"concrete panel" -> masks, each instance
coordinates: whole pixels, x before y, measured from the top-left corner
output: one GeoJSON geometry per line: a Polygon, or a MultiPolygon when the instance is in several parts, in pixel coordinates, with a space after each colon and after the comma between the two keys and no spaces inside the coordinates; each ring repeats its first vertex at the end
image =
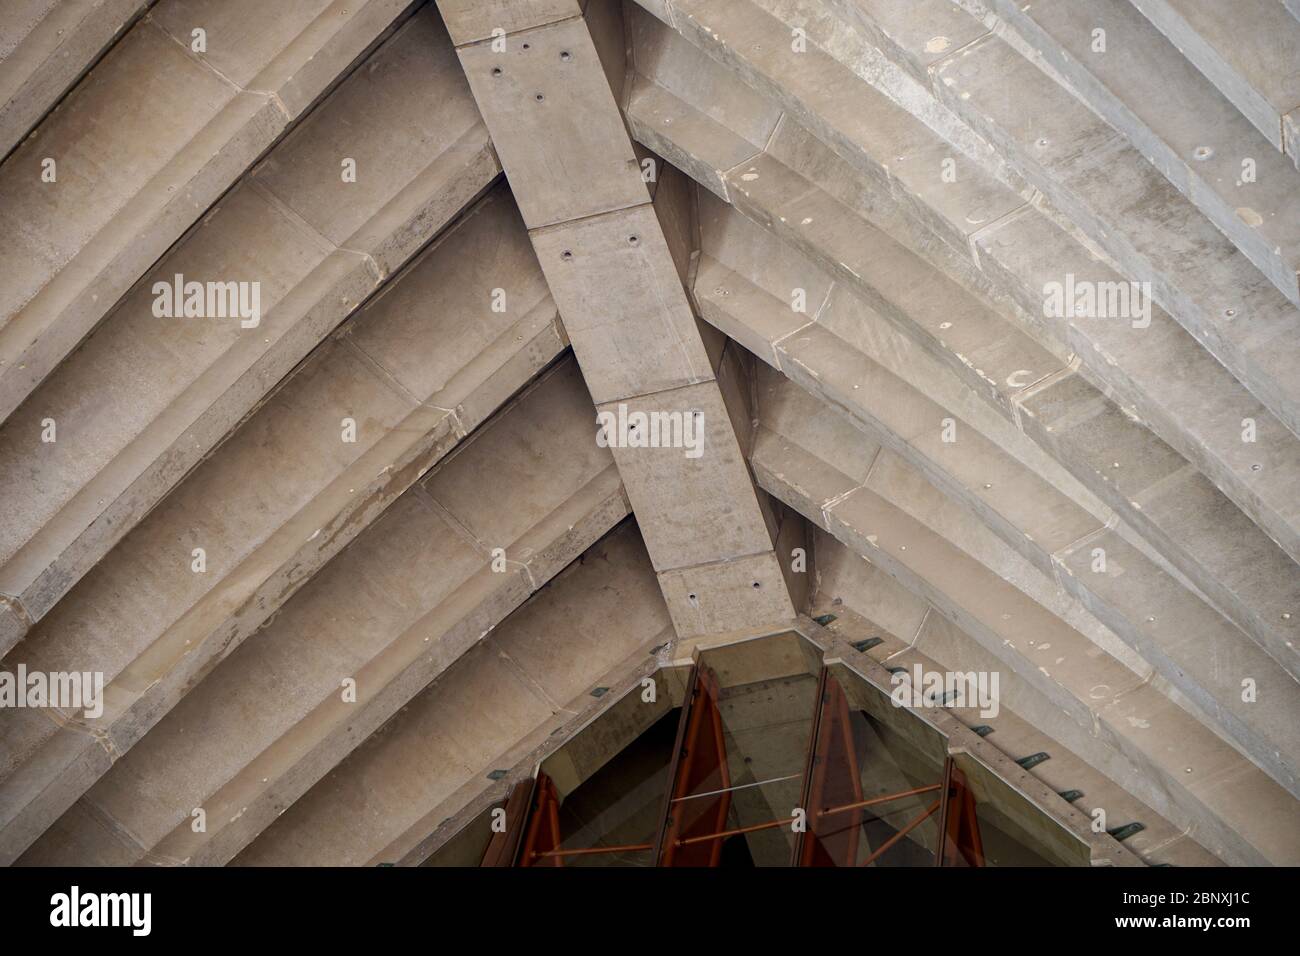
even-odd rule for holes
{"type": "MultiPolygon", "coordinates": [[[[1267,142],[1248,121],[1231,101],[1184,57],[1192,51],[1186,42],[1167,40],[1134,6],[1170,16],[1173,5],[1164,2],[1131,4],[1125,0],[1101,0],[1086,7],[1058,0],[1029,7],[1002,0],[993,9],[1036,51],[1031,55],[1065,76],[1082,100],[1120,131],[1260,269],[1292,303],[1300,303],[1297,275],[1300,259],[1300,176],[1293,160],[1281,155],[1282,114],[1300,104],[1300,81],[1293,81],[1292,101],[1283,110],[1273,110],[1267,142]],[[1104,31],[1108,48],[1103,56],[1092,51],[1094,29],[1104,31]],[[1242,175],[1245,156],[1254,164],[1254,176],[1248,180],[1242,175]]],[[[1270,0],[1253,0],[1248,11],[1234,10],[1230,19],[1243,25],[1241,39],[1267,36],[1268,50],[1253,50],[1262,62],[1272,53],[1273,68],[1285,74],[1279,63],[1300,58],[1300,27],[1270,0]],[[1279,28],[1290,25],[1291,37],[1279,28]]],[[[1244,55],[1253,44],[1243,41],[1232,48],[1244,55]]]]}
{"type": "MultiPolygon", "coordinates": [[[[18,852],[107,768],[107,761],[87,765],[85,757],[103,753],[98,735],[110,734],[117,754],[127,751],[215,662],[267,619],[315,570],[336,553],[480,420],[470,415],[490,412],[492,403],[465,398],[453,411],[430,406],[400,387],[394,375],[344,338],[318,351],[285,386],[102,561],[5,661],[48,670],[93,668],[105,671],[108,704],[102,719],[74,720],[60,729],[46,718],[33,723],[30,711],[6,711],[0,804],[5,813],[0,842],[6,856],[18,852]],[[340,428],[345,416],[357,421],[357,442],[342,442],[340,428]],[[191,548],[206,548],[206,572],[191,572],[191,548]],[[283,482],[283,462],[295,461],[295,481],[283,482]]],[[[477,371],[482,388],[499,402],[519,389],[564,348],[553,322],[527,334],[509,328],[500,337],[520,354],[517,360],[487,362],[477,371]]],[[[439,342],[427,335],[420,338],[427,365],[438,367],[439,342]]],[[[526,327],[532,313],[514,320],[526,327]]],[[[577,521],[564,514],[566,528],[577,521]]]]}
{"type": "MultiPolygon", "coordinates": [[[[240,646],[83,799],[100,815],[137,839],[137,855],[153,862],[225,863],[339,760],[500,622],[627,511],[609,456],[605,465],[613,481],[598,485],[537,471],[511,492],[523,497],[546,485],[559,510],[578,497],[580,521],[548,522],[549,513],[538,515],[548,537],[565,552],[562,561],[519,560],[506,573],[494,573],[491,551],[469,538],[425,497],[438,475],[470,469],[468,456],[456,455],[403,497],[289,601],[267,628],[240,646]],[[188,825],[189,807],[202,806],[210,817],[206,833],[196,835],[188,825]],[[356,702],[343,701],[338,687],[349,676],[356,681],[356,702]]],[[[552,374],[479,432],[469,445],[491,448],[501,468],[516,476],[515,461],[532,456],[504,426],[534,405],[558,413],[552,398],[560,391],[583,393],[580,379],[552,374]]],[[[36,845],[23,859],[24,864],[69,861],[63,840],[36,845]]],[[[545,451],[550,460],[562,460],[570,449],[559,441],[545,451]]],[[[528,668],[529,680],[551,684],[539,668],[528,668]]],[[[479,511],[496,510],[492,502],[479,496],[479,511]]],[[[567,413],[585,421],[586,415],[575,406],[567,413]]]]}
{"type": "Polygon", "coordinates": [[[9,152],[42,118],[93,63],[147,7],[152,0],[15,0],[6,7],[4,23],[0,24],[0,158],[9,152]]]}
{"type": "Polygon", "coordinates": [[[1295,66],[1300,53],[1300,22],[1278,3],[1267,0],[1247,0],[1229,5],[1193,0],[1133,0],[1133,4],[1195,65],[1276,148],[1281,149],[1280,118],[1300,105],[1300,77],[1295,66]]]}
{"type": "Polygon", "coordinates": [[[0,290],[0,418],[5,418],[96,324],[119,298],[277,136],[313,102],[359,54],[381,34],[406,6],[405,0],[368,0],[346,4],[349,12],[317,11],[324,1],[299,3],[283,11],[249,0],[228,4],[172,2],[161,4],[155,14],[185,22],[181,43],[155,19],[142,20],[110,51],[41,127],[10,155],[0,171],[0,254],[10,266],[0,290]],[[189,8],[201,8],[216,60],[234,37],[255,38],[244,46],[243,69],[268,83],[247,91],[190,52],[189,8]],[[43,159],[56,160],[56,181],[42,181],[43,159]]]}
{"type": "Polygon", "coordinates": [[[650,204],[635,207],[533,233],[534,246],[593,396],[598,404],[712,380],[713,374],[667,245],[650,204]]]}
{"type": "MultiPolygon", "coordinates": [[[[961,387],[941,388],[947,373],[937,370],[927,372],[917,359],[907,358],[903,336],[883,337],[874,331],[877,311],[851,296],[825,307],[817,318],[842,338],[904,377],[924,393],[940,396],[957,417],[976,425],[981,433],[995,438],[1002,448],[1078,500],[1088,501],[1090,492],[1128,517],[1179,570],[1187,574],[1218,606],[1289,668],[1294,662],[1288,605],[1293,587],[1279,583],[1295,579],[1291,560],[1241,515],[1231,536],[1254,556],[1242,566],[1260,569],[1250,575],[1253,598],[1225,589],[1222,568],[1223,549],[1195,531],[1196,524],[1185,519],[1157,526],[1132,494],[1119,494],[1112,458],[1105,457],[1121,447],[1133,447],[1133,455],[1122,456],[1134,470],[1128,477],[1142,473],[1141,463],[1160,459],[1154,450],[1150,456],[1140,449],[1160,449],[1159,440],[1076,376],[1050,378],[1034,395],[1072,395],[1068,413],[1062,403],[1058,422],[1045,430],[1034,416],[1032,404],[1026,404],[1022,422],[1042,450],[1027,455],[1021,435],[1005,423],[1000,426],[971,400],[977,393],[961,387]],[[1050,465],[1048,456],[1057,458],[1066,468],[1050,465]],[[1104,426],[1105,440],[1095,426],[1104,426]]],[[[1226,475],[1230,484],[1246,474],[1257,490],[1248,498],[1250,515],[1259,517],[1258,492],[1268,492],[1278,504],[1286,495],[1281,491],[1291,470],[1274,457],[1293,447],[1279,423],[1270,420],[1258,404],[1236,386],[1212,358],[1190,343],[1170,339],[1170,330],[1182,331],[1156,309],[1153,320],[1161,334],[1135,335],[1102,319],[1087,324],[1091,335],[1112,337],[1115,344],[1098,349],[1082,337],[1076,342],[1087,369],[1113,380],[1134,356],[1133,345],[1152,350],[1150,362],[1142,361],[1143,385],[1158,375],[1162,389],[1177,388],[1180,401],[1194,401],[1198,410],[1195,414],[1157,417],[1154,424],[1167,433],[1191,432],[1198,444],[1182,441],[1185,447],[1200,449],[1202,468],[1215,461],[1205,457],[1203,443],[1210,442],[1216,454],[1230,453],[1238,462],[1243,451],[1251,452],[1255,460],[1226,475]],[[1237,411],[1236,426],[1242,417],[1264,414],[1255,420],[1274,437],[1263,446],[1242,444],[1237,429],[1227,423],[1237,411]],[[1223,386],[1247,400],[1249,408],[1224,405],[1223,386]],[[1176,363],[1167,360],[1174,350],[1183,358],[1176,363]]],[[[780,365],[779,349],[774,353],[771,344],[783,330],[789,314],[779,300],[747,296],[733,308],[730,304],[737,276],[715,294],[714,287],[697,284],[695,293],[705,316],[771,363],[780,365]]],[[[1053,236],[1072,243],[1042,216],[1032,217],[1049,231],[1035,230],[1035,240],[1017,243],[1017,255],[981,256],[985,267],[1000,263],[1032,274],[1026,277],[1026,308],[1039,308],[1042,283],[1052,275],[1027,268],[1031,262],[1059,262],[1063,253],[1049,241],[1053,236]]],[[[804,246],[806,229],[788,229],[789,216],[764,204],[743,209],[772,229],[784,232],[788,242],[809,250],[829,265],[852,260],[849,244],[804,246]]],[[[833,349],[821,349],[821,360],[841,366],[843,374],[822,381],[809,374],[800,379],[805,387],[821,392],[835,379],[860,385],[858,366],[847,362],[833,349]]],[[[848,185],[841,170],[832,170],[807,140],[786,156],[802,170],[819,170],[848,185]]],[[[758,178],[740,182],[735,192],[738,201],[748,201],[745,191],[764,180],[762,172],[758,178]]],[[[940,335],[952,334],[949,327],[966,322],[948,315],[935,331],[940,335]]],[[[1139,387],[1123,392],[1127,400],[1150,403],[1139,387]]],[[[700,201],[708,223],[714,203],[705,195],[700,201]]],[[[798,193],[797,185],[771,191],[774,197],[798,193]]],[[[757,260],[788,259],[790,245],[783,245],[786,256],[755,255],[757,260]]],[[[841,286],[842,291],[855,281],[856,267],[841,286]]],[[[798,337],[790,337],[781,348],[792,351],[798,337]]],[[[788,374],[800,375],[799,363],[787,367],[788,374]]],[[[1213,509],[1222,516],[1232,513],[1231,507],[1213,509]]],[[[1007,222],[1028,221],[1026,216],[1017,215],[1007,222]]],[[[837,396],[835,400],[852,404],[851,397],[837,396]]],[[[1264,525],[1271,530],[1280,526],[1268,523],[1266,509],[1264,525]]],[[[837,185],[837,196],[852,197],[837,185]]],[[[1099,503],[1086,506],[1095,513],[1099,503]]],[[[787,171],[784,179],[797,183],[787,171]]],[[[711,252],[706,231],[706,252],[711,252]]],[[[879,210],[867,207],[873,217],[879,210]]],[[[778,131],[777,143],[785,139],[778,131]]]]}
{"type": "Polygon", "coordinates": [[[420,694],[378,734],[367,741],[285,813],[234,861],[237,866],[295,863],[364,864],[396,840],[418,843],[455,810],[444,803],[471,781],[485,787],[489,771],[512,768],[517,759],[502,759],[520,742],[531,739],[530,750],[555,729],[554,717],[583,707],[571,697],[554,696],[575,685],[587,702],[598,680],[608,687],[605,662],[617,658],[616,671],[633,654],[643,662],[650,645],[661,638],[665,614],[633,525],[625,526],[587,550],[581,561],[513,615],[420,694]],[[566,659],[567,675],[540,673],[542,683],[533,682],[524,661],[541,662],[542,645],[556,646],[562,637],[592,651],[566,659]],[[625,600],[631,606],[660,606],[652,615],[625,615],[619,610],[625,600]],[[578,607],[583,608],[577,617],[561,611],[578,607]]]}
{"type": "Polygon", "coordinates": [[[653,425],[652,413],[674,418],[659,421],[682,423],[681,436],[686,437],[685,423],[690,417],[692,446],[684,447],[662,432],[660,447],[615,447],[613,451],[657,572],[768,552],[771,546],[740,450],[717,385],[711,382],[599,407],[597,411],[626,419],[628,441],[641,441],[632,430],[645,431],[653,425]],[[647,419],[639,425],[635,413],[646,413],[647,419]]]}
{"type": "MultiPolygon", "coordinates": [[[[1297,851],[1293,837],[1280,823],[1294,799],[1185,711],[1049,613],[995,577],[975,570],[954,548],[884,505],[881,499],[862,488],[843,499],[827,514],[793,498],[788,502],[918,594],[1045,696],[1095,739],[1102,741],[1128,770],[1124,785],[1180,826],[1196,819],[1201,841],[1214,852],[1237,862],[1291,859],[1297,851]],[[1216,781],[1226,772],[1248,790],[1258,807],[1271,807],[1266,818],[1241,814],[1240,799],[1198,781],[1216,781]],[[1053,662],[1044,663],[1035,649],[1046,643],[1053,662]]],[[[769,489],[784,498],[785,490],[775,485],[769,489]]]]}
{"type": "MultiPolygon", "coordinates": [[[[279,146],[248,182],[239,185],[127,295],[109,317],[0,429],[0,496],[26,500],[28,507],[0,519],[0,591],[21,602],[29,623],[38,619],[334,327],[491,180],[498,167],[447,38],[431,10],[412,19],[279,146]],[[260,312],[256,326],[244,328],[240,318],[155,317],[155,281],[172,286],[178,273],[185,281],[257,283],[260,312]],[[441,126],[406,149],[368,153],[370,141],[384,128],[409,128],[429,113],[412,94],[420,90],[441,101],[441,126]],[[356,183],[342,181],[338,156],[356,153],[364,171],[356,183]],[[348,224],[338,230],[314,213],[324,207],[350,209],[348,224]],[[54,418],[58,441],[43,443],[41,421],[54,418]]],[[[22,630],[0,626],[0,653],[12,645],[22,630]]],[[[516,248],[531,261],[526,235],[515,215],[516,248]]],[[[533,264],[534,292],[520,304],[532,305],[545,287],[533,264]]],[[[491,286],[468,285],[486,300],[491,286]]],[[[412,393],[430,392],[411,382],[412,393]]]]}
{"type": "Polygon", "coordinates": [[[490,42],[457,48],[464,70],[509,178],[523,217],[530,229],[645,203],[650,197],[585,23],[580,19],[570,19],[513,36],[505,52],[494,52],[490,42]]]}
{"type": "MultiPolygon", "coordinates": [[[[1288,469],[1280,463],[1294,445],[1284,430],[1230,375],[1188,337],[1180,341],[1167,328],[1177,325],[1158,309],[1153,309],[1152,328],[1139,335],[1106,319],[1049,331],[1067,337],[1094,383],[1107,392],[1116,387],[1125,404],[1132,405],[1153,430],[1201,468],[1277,541],[1292,542],[1286,501],[1295,496],[1282,490],[1288,469]],[[1240,441],[1240,422],[1248,416],[1273,437],[1248,446],[1240,441]],[[1185,406],[1199,411],[1172,415],[1169,408],[1185,406]],[[1248,463],[1240,460],[1247,450],[1257,459],[1248,463]]],[[[895,216],[881,219],[881,204],[854,207],[926,257],[994,303],[1012,306],[1012,321],[1024,322],[1039,341],[1043,343],[1042,283],[1061,276],[1061,262],[1078,276],[1098,272],[1098,263],[1077,242],[1029,208],[988,229],[975,248],[983,275],[973,281],[969,271],[953,270],[951,255],[935,256],[935,248],[949,246],[921,239],[895,216]],[[1011,225],[1035,224],[1013,254],[987,245],[987,236],[1017,234],[1011,225]],[[1029,268],[1040,261],[1051,268],[1029,268]]],[[[773,177],[760,161],[733,171],[731,189],[736,204],[746,215],[782,234],[791,245],[814,256],[833,272],[847,262],[844,282],[854,283],[864,260],[850,241],[837,241],[834,229],[807,236],[819,217],[835,219],[834,207],[808,208],[808,189],[795,175],[775,173],[777,186],[766,201],[754,187],[773,177]],[[793,219],[780,204],[788,196],[799,196],[803,219],[793,219]],[[804,229],[790,228],[793,222],[803,223],[804,229]]],[[[1080,467],[1066,454],[1062,459],[1089,489],[1141,525],[1144,517],[1126,501],[1116,497],[1096,470],[1080,467]]],[[[852,196],[871,196],[875,188],[866,176],[846,177],[838,169],[834,194],[847,203],[852,196]]],[[[1203,586],[1213,589],[1216,578],[1175,548],[1165,553],[1203,586]]],[[[802,170],[830,172],[804,139],[804,147],[783,155],[802,170]]],[[[1237,600],[1237,620],[1249,623],[1253,615],[1237,600]]],[[[1267,554],[1272,544],[1255,534],[1258,554],[1267,554]]],[[[1039,433],[1036,438],[1053,454],[1053,442],[1039,433]]],[[[869,303],[878,311],[890,306],[873,298],[869,303]]],[[[956,324],[949,314],[940,317],[940,332],[944,323],[956,324]]],[[[954,371],[969,376],[970,370],[953,365],[954,371]]],[[[1126,429],[1140,427],[1128,415],[1126,429]]],[[[1170,528],[1166,537],[1172,542],[1178,535],[1170,528]]],[[[974,394],[989,395],[977,386],[974,394]]],[[[845,234],[860,235],[860,228],[845,234]]]]}
{"type": "Polygon", "coordinates": [[[678,637],[687,638],[723,633],[758,624],[788,620],[794,613],[778,559],[771,551],[712,564],[699,565],[660,572],[659,579],[678,637]]]}
{"type": "Polygon", "coordinates": [[[438,0],[438,8],[456,45],[466,44],[501,34],[511,34],[566,18],[580,16],[582,12],[578,0],[463,0],[438,0]]]}

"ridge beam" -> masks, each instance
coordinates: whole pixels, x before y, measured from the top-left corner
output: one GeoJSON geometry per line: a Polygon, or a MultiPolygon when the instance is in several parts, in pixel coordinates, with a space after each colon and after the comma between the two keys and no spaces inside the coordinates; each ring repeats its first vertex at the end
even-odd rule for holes
{"type": "Polygon", "coordinates": [[[438,0],[468,80],[503,165],[603,425],[597,439],[610,443],[679,636],[696,637],[794,618],[794,611],[753,484],[701,335],[592,37],[576,5],[540,0],[511,4],[508,17],[495,5],[438,0]]]}

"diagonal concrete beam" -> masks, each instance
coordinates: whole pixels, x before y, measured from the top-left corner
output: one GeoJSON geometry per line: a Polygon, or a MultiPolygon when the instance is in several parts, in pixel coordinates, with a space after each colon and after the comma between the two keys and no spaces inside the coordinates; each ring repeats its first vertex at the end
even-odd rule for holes
{"type": "Polygon", "coordinates": [[[5,23],[0,26],[0,157],[5,155],[53,109],[60,99],[146,10],[153,0],[37,0],[21,5],[7,5],[5,23]]]}
{"type": "MultiPolygon", "coordinates": [[[[0,654],[4,654],[39,620],[325,337],[363,303],[501,172],[438,14],[429,6],[412,17],[204,217],[203,221],[152,267],[74,354],[61,364],[0,427],[0,498],[25,503],[0,519],[0,654]],[[238,281],[261,290],[258,323],[155,316],[155,282],[170,285],[178,273],[190,280],[238,281]],[[340,157],[351,157],[362,173],[352,181],[340,175],[340,157]],[[391,130],[415,140],[408,148],[392,149],[391,130]],[[141,369],[163,365],[166,376],[141,375],[141,369]],[[42,429],[46,420],[57,427],[57,441],[42,429]]],[[[535,268],[535,294],[545,293],[535,268]]]]}
{"type": "Polygon", "coordinates": [[[602,439],[609,439],[679,635],[699,636],[792,618],[794,612],[758,500],[695,319],[588,26],[575,5],[543,0],[511,4],[508,17],[497,5],[438,0],[473,93],[505,169],[602,422],[602,439]],[[656,425],[672,422],[674,434],[657,434],[656,425]]]}
{"type": "Polygon", "coordinates": [[[122,295],[233,183],[253,161],[303,115],[411,8],[407,0],[310,0],[285,7],[253,1],[162,0],[123,37],[0,166],[0,254],[7,266],[0,280],[0,418],[7,417],[94,328],[122,295]]]}
{"type": "Polygon", "coordinates": [[[103,673],[103,710],[0,708],[0,866],[14,859],[215,667],[422,475],[562,352],[565,346],[557,315],[512,204],[500,193],[486,198],[308,358],[232,435],[133,530],[0,663],[6,671],[87,671],[103,673]],[[487,306],[501,271],[517,276],[516,291],[503,312],[487,306]]]}

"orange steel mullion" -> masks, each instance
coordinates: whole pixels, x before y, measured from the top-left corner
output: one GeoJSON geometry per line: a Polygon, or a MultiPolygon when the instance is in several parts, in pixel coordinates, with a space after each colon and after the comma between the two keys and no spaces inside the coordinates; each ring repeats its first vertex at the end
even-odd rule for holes
{"type": "Polygon", "coordinates": [[[854,803],[832,808],[826,808],[819,812],[822,816],[845,812],[851,810],[861,809],[903,798],[941,790],[941,785],[937,784],[873,798],[854,803]]]}
{"type": "Polygon", "coordinates": [[[935,800],[921,815],[914,819],[885,842],[859,865],[864,867],[869,865],[901,840],[914,829],[939,810],[941,801],[935,800]]]}
{"type": "Polygon", "coordinates": [[[559,849],[541,852],[535,855],[540,858],[547,857],[560,857],[590,855],[624,852],[639,852],[653,849],[653,844],[649,843],[636,844],[601,847],[570,849],[559,849]]]}
{"type": "Polygon", "coordinates": [[[505,830],[493,834],[479,864],[483,867],[512,867],[528,821],[528,812],[532,802],[536,779],[528,778],[517,783],[511,791],[504,805],[506,824],[505,830]]]}
{"type": "MultiPolygon", "coordinates": [[[[717,705],[717,699],[711,696],[710,703],[710,715],[714,730],[714,741],[719,760],[719,771],[721,779],[721,788],[725,791],[719,798],[715,827],[724,827],[730,810],[730,792],[731,785],[729,768],[727,761],[724,732],[720,710],[717,705]]],[[[715,867],[719,865],[722,849],[721,840],[714,844],[709,866],[715,867]]]]}
{"type": "Polygon", "coordinates": [[[969,866],[980,867],[985,865],[974,792],[966,786],[963,774],[953,765],[951,769],[951,795],[948,808],[949,817],[945,829],[941,831],[941,847],[945,865],[963,861],[969,866]]]}
{"type": "MultiPolygon", "coordinates": [[[[814,719],[816,728],[815,751],[812,758],[812,780],[807,792],[807,807],[817,807],[824,803],[834,767],[832,755],[837,744],[843,751],[845,777],[836,779],[837,784],[847,784],[851,796],[862,798],[861,779],[852,733],[851,717],[846,696],[840,683],[824,667],[821,682],[822,693],[818,697],[818,712],[814,719]]],[[[818,811],[809,823],[809,829],[799,843],[799,865],[811,866],[823,861],[835,862],[835,858],[828,846],[829,840],[818,829],[826,813],[818,811]]],[[[862,815],[856,806],[861,800],[855,800],[845,808],[853,811],[853,817],[847,825],[826,835],[837,837],[835,843],[843,842],[844,865],[852,865],[857,855],[861,833],[862,815]]]]}
{"type": "Polygon", "coordinates": [[[550,841],[549,848],[556,848],[561,841],[561,837],[558,816],[558,796],[555,791],[554,784],[546,774],[538,772],[537,782],[531,817],[518,866],[533,866],[536,860],[545,858],[552,866],[562,866],[562,858],[546,856],[546,851],[539,849],[541,843],[543,824],[547,825],[550,831],[550,841]]]}
{"type": "Polygon", "coordinates": [[[678,840],[676,846],[683,846],[694,845],[710,841],[719,841],[728,837],[774,828],[793,822],[796,818],[790,817],[723,831],[678,840]]]}
{"type": "MultiPolygon", "coordinates": [[[[801,789],[801,807],[812,807],[822,802],[824,787],[824,757],[821,745],[821,729],[823,706],[829,674],[828,668],[823,664],[820,669],[811,729],[801,789]]],[[[807,866],[806,857],[812,857],[814,836],[811,830],[812,825],[810,821],[804,832],[797,834],[792,854],[791,866],[807,866]]]]}
{"type": "MultiPolygon", "coordinates": [[[[678,850],[686,845],[682,836],[682,817],[687,808],[674,805],[689,795],[694,773],[698,772],[704,743],[711,735],[722,791],[717,799],[714,829],[719,830],[724,826],[730,809],[730,778],[726,758],[724,734],[720,710],[717,706],[717,680],[711,669],[697,665],[692,696],[689,702],[689,713],[683,726],[677,754],[678,761],[666,810],[668,820],[661,846],[660,866],[675,865],[678,850]]],[[[706,865],[713,867],[720,863],[721,843],[714,843],[706,865]]]]}

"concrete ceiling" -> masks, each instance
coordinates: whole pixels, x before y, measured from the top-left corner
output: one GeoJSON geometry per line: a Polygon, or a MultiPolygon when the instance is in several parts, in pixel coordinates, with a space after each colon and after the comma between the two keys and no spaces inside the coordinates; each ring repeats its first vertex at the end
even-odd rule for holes
{"type": "Polygon", "coordinates": [[[1094,864],[1300,864],[1300,373],[1300,87],[1300,13],[1278,0],[1243,0],[1232,19],[1195,0],[761,0],[310,0],[280,9],[256,0],[22,0],[0,16],[0,670],[104,674],[104,710],[0,708],[0,860],[28,864],[419,864],[646,676],[661,675],[680,696],[681,668],[698,648],[798,628],[823,656],[888,682],[888,666],[1000,673],[1002,713],[943,712],[950,746],[974,752],[1090,846],[1094,864]],[[159,289],[177,278],[257,284],[258,314],[221,318],[159,314],[159,289]],[[596,440],[596,413],[660,415],[701,428],[701,451],[596,440]],[[1145,310],[1121,317],[1045,310],[1048,288],[1143,282],[1145,310]],[[1098,808],[1112,828],[1142,823],[1123,843],[1089,828],[1098,808]],[[1014,760],[1041,751],[1052,758],[1024,771],[1014,760]]]}

